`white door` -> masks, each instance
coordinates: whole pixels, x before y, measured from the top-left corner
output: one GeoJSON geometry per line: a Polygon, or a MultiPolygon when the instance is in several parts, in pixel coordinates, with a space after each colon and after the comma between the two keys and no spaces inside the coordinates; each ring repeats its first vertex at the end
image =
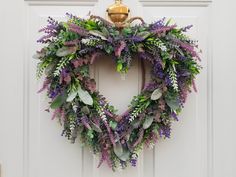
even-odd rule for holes
{"type": "MultiPolygon", "coordinates": [[[[8,101],[8,96],[2,93],[1,107],[7,106],[5,110],[1,110],[4,116],[11,115],[8,120],[2,119],[1,136],[2,149],[0,154],[1,172],[3,177],[111,177],[119,176],[126,177],[131,176],[146,177],[217,177],[226,174],[226,177],[235,177],[236,173],[233,169],[232,163],[236,162],[236,157],[232,147],[230,152],[224,151],[227,155],[232,154],[235,158],[229,157],[223,159],[220,150],[221,145],[217,138],[213,144],[213,135],[220,133],[219,123],[216,115],[216,128],[213,132],[213,100],[214,96],[212,86],[217,83],[212,83],[212,77],[215,68],[220,67],[220,63],[212,65],[212,41],[216,34],[213,29],[218,23],[213,14],[217,14],[217,9],[221,8],[221,4],[205,0],[196,1],[192,0],[123,0],[131,8],[131,16],[141,16],[147,22],[152,22],[161,17],[173,18],[179,26],[195,25],[189,33],[194,39],[199,40],[199,46],[203,51],[201,64],[203,68],[197,80],[198,93],[192,93],[189,97],[181,116],[180,121],[175,123],[172,130],[172,135],[170,139],[160,140],[154,149],[146,149],[139,158],[138,166],[134,168],[130,167],[121,172],[113,172],[104,163],[98,170],[97,166],[98,160],[86,149],[81,147],[80,143],[70,144],[66,138],[59,136],[62,129],[57,121],[52,121],[49,113],[44,111],[47,106],[47,100],[45,95],[36,93],[42,82],[35,79],[36,62],[32,57],[36,50],[42,47],[35,42],[41,34],[37,33],[38,29],[46,24],[47,16],[60,20],[65,20],[66,11],[85,18],[89,12],[106,18],[105,9],[114,1],[100,0],[57,0],[53,1],[43,0],[30,0],[22,1],[12,0],[6,3],[7,7],[13,7],[11,11],[6,10],[2,5],[1,15],[5,24],[9,24],[7,13],[11,13],[11,19],[16,19],[11,23],[18,23],[19,28],[15,28],[13,37],[16,41],[14,54],[14,43],[6,43],[13,46],[13,50],[5,50],[4,57],[11,53],[20,59],[10,58],[14,61],[4,61],[2,67],[7,66],[1,70],[1,75],[8,75],[16,81],[14,82],[6,78],[2,79],[9,84],[10,88],[3,86],[3,90],[11,95],[12,102],[8,101]],[[225,165],[223,169],[213,168],[220,166],[220,160],[226,160],[230,160],[230,167],[225,165]],[[218,145],[214,152],[214,145],[218,145]],[[10,73],[6,71],[13,69],[10,73]],[[15,120],[18,115],[19,119],[15,120]]],[[[140,74],[139,63],[136,61],[124,80],[111,66],[111,61],[106,59],[97,61],[92,73],[96,79],[100,91],[122,112],[126,109],[132,97],[140,91],[140,74]]],[[[6,26],[1,33],[9,34],[6,26]]],[[[233,127],[228,131],[233,132],[233,127]]],[[[3,39],[7,42],[7,36],[3,39]]],[[[216,49],[221,48],[216,45],[216,49]]],[[[229,144],[235,146],[235,143],[229,144]]]]}

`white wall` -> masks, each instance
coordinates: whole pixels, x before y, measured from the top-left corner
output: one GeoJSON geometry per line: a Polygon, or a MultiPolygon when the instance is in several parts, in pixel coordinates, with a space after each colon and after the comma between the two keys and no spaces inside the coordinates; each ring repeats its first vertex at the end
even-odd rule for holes
{"type": "MultiPolygon", "coordinates": [[[[196,1],[187,0],[183,1],[170,0],[153,2],[142,0],[143,4],[147,5],[151,3],[156,4],[156,7],[159,11],[154,15],[161,16],[164,12],[166,6],[170,15],[177,16],[181,13],[176,6],[180,6],[190,14],[201,16],[202,12],[207,19],[198,18],[197,24],[199,24],[200,29],[204,31],[203,24],[207,30],[207,37],[203,45],[208,51],[205,63],[208,69],[208,73],[202,78],[201,87],[200,99],[204,99],[201,94],[207,92],[207,123],[207,127],[206,140],[207,150],[204,164],[197,173],[201,177],[236,177],[236,141],[235,137],[236,131],[234,127],[236,123],[236,119],[234,111],[236,95],[233,90],[236,86],[236,81],[234,68],[236,64],[235,56],[236,42],[235,27],[236,29],[236,2],[233,0],[215,0],[207,7],[208,2],[202,0],[196,1]],[[200,11],[201,7],[206,7],[207,11],[200,11]],[[207,86],[202,85],[206,81],[207,86]],[[169,6],[173,6],[172,10],[169,6]],[[191,12],[192,10],[197,12],[191,12]]],[[[28,72],[34,72],[29,62],[28,49],[24,46],[30,46],[26,41],[31,41],[28,34],[35,31],[28,31],[27,23],[36,17],[31,15],[32,10],[36,13],[48,13],[51,7],[57,3],[63,6],[64,0],[53,1],[49,7],[33,8],[29,9],[29,3],[22,0],[1,0],[0,5],[0,18],[1,22],[0,29],[0,55],[1,59],[0,80],[0,155],[1,171],[2,177],[36,177],[30,175],[29,168],[34,171],[35,166],[32,166],[34,158],[27,156],[27,154],[32,154],[36,155],[35,151],[30,151],[28,144],[33,144],[28,130],[32,124],[26,121],[26,117],[36,107],[27,105],[29,102],[28,97],[23,97],[33,91],[34,85],[26,85],[31,83],[27,78],[32,78],[28,72]],[[31,140],[24,142],[27,138],[31,140]]],[[[159,175],[150,173],[151,176],[163,177],[168,174],[163,171],[170,170],[168,166],[163,165],[158,171],[159,175]]],[[[152,159],[153,154],[147,153],[145,156],[146,163],[152,159]]],[[[174,143],[172,139],[172,143],[166,141],[162,144],[167,147],[174,143]]],[[[177,125],[176,132],[180,131],[179,129],[184,127],[177,125]]],[[[181,133],[175,140],[179,142],[181,138],[181,133]]],[[[171,157],[176,158],[179,154],[175,154],[171,157]]],[[[127,4],[131,4],[131,0],[127,0],[127,4]]],[[[76,4],[77,0],[71,3],[71,5],[76,4]]],[[[204,113],[199,112],[200,115],[205,115],[204,113]]],[[[135,14],[138,15],[137,7],[135,14]]],[[[201,135],[202,139],[204,139],[204,135],[201,135]]],[[[148,166],[144,168],[148,171],[148,166]]],[[[76,7],[72,8],[76,11],[76,7]]],[[[101,12],[97,9],[97,13],[101,12]]],[[[54,121],[51,125],[55,125],[54,121]]],[[[155,17],[150,16],[150,19],[155,17]]],[[[190,101],[189,105],[193,104],[190,101]]],[[[185,125],[188,129],[188,124],[185,125]]],[[[184,137],[183,141],[187,140],[184,137]]],[[[112,1],[106,3],[110,4],[112,1]]],[[[166,157],[159,157],[164,159],[166,157]]],[[[202,38],[200,34],[199,38],[202,38]]],[[[84,165],[90,165],[85,163],[84,165]]]]}
{"type": "Polygon", "coordinates": [[[236,16],[236,1],[232,0],[216,0],[212,5],[211,21],[212,41],[213,79],[213,91],[212,89],[213,100],[213,146],[214,177],[236,177],[236,137],[235,139],[236,132],[236,127],[235,129],[236,121],[235,106],[236,94],[235,90],[236,86],[236,72],[235,68],[236,62],[236,57],[235,53],[236,49],[236,32],[235,34],[236,22],[235,18],[236,16]]]}

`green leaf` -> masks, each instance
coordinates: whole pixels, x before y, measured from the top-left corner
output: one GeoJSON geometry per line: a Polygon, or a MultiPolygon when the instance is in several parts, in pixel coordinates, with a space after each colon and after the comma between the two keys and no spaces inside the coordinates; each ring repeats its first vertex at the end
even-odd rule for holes
{"type": "Polygon", "coordinates": [[[110,34],[106,27],[102,27],[101,32],[102,30],[102,33],[106,36],[104,37],[108,37],[110,34]]]}
{"type": "Polygon", "coordinates": [[[124,149],[123,152],[124,153],[120,156],[118,158],[123,161],[127,161],[129,159],[130,155],[130,151],[128,149],[124,149]]]}
{"type": "Polygon", "coordinates": [[[117,142],[114,147],[114,153],[118,156],[116,157],[121,157],[123,154],[123,148],[120,142],[117,142]]]}
{"type": "Polygon", "coordinates": [[[126,35],[133,33],[131,32],[133,31],[129,28],[125,28],[121,31],[126,35]]]}
{"type": "Polygon", "coordinates": [[[111,121],[110,120],[109,125],[113,130],[115,130],[117,126],[117,122],[111,121]]]}
{"type": "Polygon", "coordinates": [[[95,123],[91,122],[91,124],[90,124],[92,129],[97,132],[99,133],[103,133],[102,132],[101,128],[97,125],[95,123]]]}
{"type": "Polygon", "coordinates": [[[73,53],[76,52],[77,48],[78,47],[63,47],[59,49],[58,49],[56,53],[57,56],[59,57],[63,57],[73,53]]]}
{"type": "Polygon", "coordinates": [[[83,106],[81,110],[84,114],[88,115],[90,112],[89,108],[87,106],[83,106]]]}
{"type": "Polygon", "coordinates": [[[152,116],[147,116],[143,124],[143,129],[148,129],[151,125],[154,119],[154,117],[152,116]]]}
{"type": "Polygon", "coordinates": [[[40,59],[44,57],[45,57],[45,53],[39,52],[35,53],[32,57],[35,59],[40,59]]]}
{"type": "Polygon", "coordinates": [[[122,71],[123,67],[122,63],[118,62],[120,63],[117,63],[117,67],[116,68],[118,72],[122,71]]]}
{"type": "Polygon", "coordinates": [[[60,107],[60,105],[61,107],[64,102],[65,102],[66,98],[65,94],[60,94],[62,95],[58,95],[51,104],[51,106],[50,104],[51,109],[56,109],[60,107]]]}
{"type": "Polygon", "coordinates": [[[93,131],[94,130],[88,130],[87,135],[90,139],[93,139],[94,138],[93,131]]]}
{"type": "Polygon", "coordinates": [[[102,32],[95,30],[90,31],[88,32],[94,36],[99,37],[103,40],[107,40],[107,39],[102,32]]]}
{"type": "Polygon", "coordinates": [[[89,91],[83,90],[80,86],[78,89],[78,94],[80,98],[83,103],[91,106],[92,104],[93,106],[93,100],[91,96],[88,92],[89,91]]]}
{"type": "Polygon", "coordinates": [[[171,17],[167,22],[166,25],[167,26],[171,23],[172,19],[171,17]]]}
{"type": "Polygon", "coordinates": [[[133,127],[135,129],[139,127],[141,122],[139,119],[134,119],[131,123],[131,124],[133,127]]]}
{"type": "Polygon", "coordinates": [[[144,32],[140,32],[136,35],[138,36],[144,39],[145,39],[150,36],[151,33],[147,31],[142,31],[144,32]]]}
{"type": "Polygon", "coordinates": [[[166,97],[165,100],[167,104],[172,110],[175,110],[179,109],[180,106],[178,100],[176,99],[166,97]]]}
{"type": "Polygon", "coordinates": [[[157,100],[162,96],[162,92],[161,89],[158,88],[154,90],[151,96],[151,100],[157,100]]]}
{"type": "Polygon", "coordinates": [[[76,97],[78,93],[76,92],[78,91],[73,91],[69,93],[67,98],[66,101],[68,102],[72,102],[76,97]]]}
{"type": "Polygon", "coordinates": [[[180,48],[176,46],[175,48],[179,53],[181,56],[184,56],[184,54],[180,48]]]}
{"type": "Polygon", "coordinates": [[[113,50],[113,47],[110,45],[104,45],[104,50],[105,48],[106,53],[110,54],[113,50]]]}

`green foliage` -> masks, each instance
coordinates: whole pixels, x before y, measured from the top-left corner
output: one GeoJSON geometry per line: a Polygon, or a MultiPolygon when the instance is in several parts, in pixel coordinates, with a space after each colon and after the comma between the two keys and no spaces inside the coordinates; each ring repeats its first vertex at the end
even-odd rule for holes
{"type": "Polygon", "coordinates": [[[154,119],[154,117],[152,116],[146,116],[146,117],[143,124],[143,129],[147,129],[151,126],[154,119]]]}
{"type": "Polygon", "coordinates": [[[174,90],[174,91],[178,92],[178,84],[177,77],[175,69],[174,70],[171,66],[168,71],[172,86],[174,90]]]}
{"type": "Polygon", "coordinates": [[[89,105],[91,106],[93,103],[93,99],[89,93],[88,91],[84,90],[80,87],[78,87],[78,95],[80,99],[84,104],[89,105]]]}
{"type": "Polygon", "coordinates": [[[102,131],[100,127],[96,124],[92,122],[91,123],[91,128],[95,131],[99,133],[102,133],[102,131]]]}
{"type": "Polygon", "coordinates": [[[111,121],[110,120],[109,125],[113,130],[115,130],[117,126],[117,122],[113,121],[111,121]]]}
{"type": "Polygon", "coordinates": [[[66,46],[63,47],[58,49],[56,53],[57,56],[60,57],[64,57],[68,55],[76,52],[77,48],[78,47],[64,47],[66,46]]]}
{"type": "Polygon", "coordinates": [[[57,96],[51,104],[50,106],[52,109],[56,109],[62,106],[65,101],[66,101],[66,97],[67,97],[65,93],[61,93],[63,94],[57,96]]]}
{"type": "Polygon", "coordinates": [[[47,58],[46,58],[42,61],[39,63],[38,62],[36,74],[37,78],[40,78],[43,74],[45,70],[51,63],[53,59],[54,58],[49,57],[47,58]]]}
{"type": "Polygon", "coordinates": [[[98,45],[102,44],[103,41],[101,39],[93,37],[94,38],[90,37],[92,38],[81,39],[83,40],[81,42],[85,45],[91,47],[96,47],[98,45]]]}
{"type": "Polygon", "coordinates": [[[150,102],[150,100],[145,96],[140,95],[136,97],[135,96],[131,103],[131,108],[132,106],[133,110],[130,116],[129,121],[131,122],[141,113],[149,106],[150,102]]]}
{"type": "Polygon", "coordinates": [[[154,90],[151,95],[151,100],[157,100],[162,96],[162,92],[160,88],[158,88],[154,90]]]}
{"type": "Polygon", "coordinates": [[[166,52],[167,51],[167,47],[165,45],[160,39],[152,37],[151,37],[147,39],[145,43],[148,48],[152,48],[153,46],[157,47],[162,51],[166,52]]]}
{"type": "Polygon", "coordinates": [[[54,72],[54,76],[59,76],[61,72],[70,62],[72,60],[75,58],[75,55],[73,54],[66,56],[62,58],[61,59],[57,64],[56,68],[54,72]]]}
{"type": "Polygon", "coordinates": [[[178,110],[180,107],[178,99],[177,100],[178,94],[172,92],[168,92],[165,97],[166,104],[173,110],[178,110]]]}

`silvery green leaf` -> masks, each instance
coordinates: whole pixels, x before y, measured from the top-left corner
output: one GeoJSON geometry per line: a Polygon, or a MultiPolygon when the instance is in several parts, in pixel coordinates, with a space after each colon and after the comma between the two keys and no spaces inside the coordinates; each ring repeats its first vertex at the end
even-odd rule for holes
{"type": "Polygon", "coordinates": [[[91,105],[93,104],[93,100],[91,96],[88,91],[84,90],[80,87],[78,89],[78,94],[81,100],[84,104],[91,105]]]}
{"type": "Polygon", "coordinates": [[[101,128],[97,125],[95,123],[91,122],[91,124],[90,124],[92,129],[97,132],[100,133],[102,132],[101,128]]]}
{"type": "Polygon", "coordinates": [[[110,35],[110,34],[106,27],[102,27],[102,32],[105,36],[106,37],[110,35]]]}
{"type": "Polygon", "coordinates": [[[131,135],[128,133],[128,135],[127,133],[125,137],[127,141],[129,140],[131,135]]]}
{"type": "Polygon", "coordinates": [[[136,35],[138,36],[144,39],[145,39],[149,36],[150,36],[151,33],[147,31],[142,31],[144,32],[140,32],[136,35]]]}
{"type": "Polygon", "coordinates": [[[143,124],[143,129],[148,129],[151,125],[154,119],[154,117],[152,116],[147,116],[145,119],[144,123],[143,124]]]}
{"type": "Polygon", "coordinates": [[[50,75],[53,71],[52,70],[54,69],[55,65],[56,64],[52,63],[48,65],[45,69],[45,73],[46,75],[50,75]]]}
{"type": "Polygon", "coordinates": [[[139,127],[141,122],[139,119],[134,119],[131,123],[131,124],[133,127],[135,129],[139,127]]]}
{"type": "Polygon", "coordinates": [[[179,53],[181,56],[185,56],[184,55],[181,49],[177,46],[175,48],[179,53]]]}
{"type": "Polygon", "coordinates": [[[129,159],[130,155],[130,151],[126,149],[124,149],[123,152],[124,153],[120,156],[118,158],[123,161],[127,161],[129,159]]]}
{"type": "Polygon", "coordinates": [[[103,40],[107,40],[107,39],[102,32],[95,30],[90,31],[88,32],[94,36],[99,37],[103,40]]]}
{"type": "Polygon", "coordinates": [[[123,155],[123,148],[120,142],[117,142],[114,147],[114,152],[117,156],[118,157],[119,157],[123,155]]]}
{"type": "Polygon", "coordinates": [[[76,97],[78,93],[76,92],[78,91],[74,91],[69,93],[67,98],[66,101],[68,102],[72,102],[76,97]]]}
{"type": "Polygon", "coordinates": [[[167,104],[172,110],[176,110],[180,107],[179,103],[177,99],[173,99],[167,98],[165,100],[167,104]]]}
{"type": "Polygon", "coordinates": [[[81,110],[84,114],[89,114],[90,112],[89,108],[87,106],[83,106],[81,110]]]}
{"type": "Polygon", "coordinates": [[[63,47],[59,49],[58,49],[56,53],[57,56],[59,57],[63,57],[73,53],[76,52],[77,47],[63,47]]]}
{"type": "Polygon", "coordinates": [[[44,57],[44,54],[40,53],[36,52],[38,53],[35,53],[32,57],[35,59],[39,59],[44,57]]]}
{"type": "Polygon", "coordinates": [[[157,100],[162,96],[162,92],[161,89],[158,88],[154,90],[151,96],[151,100],[157,100]]]}

